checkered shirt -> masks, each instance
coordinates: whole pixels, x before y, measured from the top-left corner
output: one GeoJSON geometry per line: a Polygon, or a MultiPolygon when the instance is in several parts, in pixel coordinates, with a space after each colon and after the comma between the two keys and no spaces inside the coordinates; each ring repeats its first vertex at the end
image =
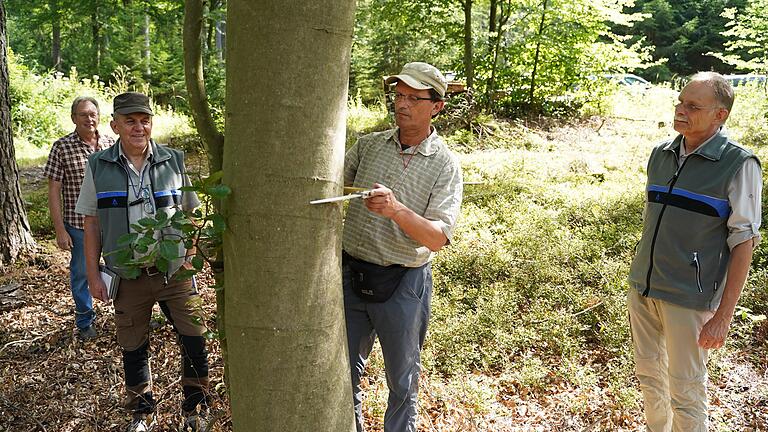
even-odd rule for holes
{"type": "Polygon", "coordinates": [[[63,218],[65,223],[79,229],[83,229],[83,216],[75,212],[75,207],[80,191],[87,157],[96,151],[104,149],[114,144],[114,140],[110,137],[98,135],[98,149],[93,149],[79,137],[75,131],[55,141],[53,145],[43,172],[49,180],[62,182],[62,196],[63,218]]]}
{"type": "MultiPolygon", "coordinates": [[[[458,160],[435,131],[419,145],[402,150],[397,129],[365,135],[345,154],[344,184],[358,187],[371,188],[374,183],[380,183],[392,189],[397,200],[419,215],[429,220],[439,222],[442,230],[450,243],[459,212],[462,199],[462,174],[458,160]]],[[[350,203],[345,219],[343,237],[343,247],[346,252],[359,259],[382,265],[398,264],[410,267],[417,267],[430,261],[434,255],[428,248],[412,239],[392,220],[369,211],[364,205],[363,200],[355,200],[350,203]]]]}

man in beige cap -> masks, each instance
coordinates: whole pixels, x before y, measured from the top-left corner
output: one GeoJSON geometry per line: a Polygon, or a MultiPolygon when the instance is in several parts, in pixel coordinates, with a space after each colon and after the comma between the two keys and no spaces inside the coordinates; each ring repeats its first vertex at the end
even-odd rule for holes
{"type": "Polygon", "coordinates": [[[427,63],[415,62],[404,65],[400,74],[386,78],[385,82],[394,88],[390,95],[394,103],[397,128],[363,136],[345,155],[344,185],[373,189],[368,199],[351,202],[345,220],[343,239],[343,283],[346,324],[352,376],[354,409],[358,431],[363,431],[361,376],[377,335],[382,348],[389,391],[388,405],[384,418],[384,431],[389,432],[417,431],[417,400],[421,350],[429,321],[432,290],[431,260],[435,253],[450,242],[462,201],[462,178],[460,164],[431,124],[431,119],[443,109],[447,83],[441,72],[427,63]]]}

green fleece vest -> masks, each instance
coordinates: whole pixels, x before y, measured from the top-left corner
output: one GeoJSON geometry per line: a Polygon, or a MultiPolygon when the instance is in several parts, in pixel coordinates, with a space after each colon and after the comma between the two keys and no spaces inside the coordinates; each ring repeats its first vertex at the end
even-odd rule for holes
{"type": "Polygon", "coordinates": [[[648,165],[647,198],[644,215],[642,238],[631,266],[629,284],[644,295],[694,310],[714,310],[719,306],[731,251],[727,244],[728,229],[727,222],[731,209],[728,199],[728,185],[747,159],[757,157],[719,133],[696,152],[686,157],[682,165],[677,166],[682,136],[661,144],[653,150],[648,165]]]}
{"type": "MultiPolygon", "coordinates": [[[[97,197],[97,208],[101,233],[102,251],[106,265],[124,278],[121,268],[115,264],[115,256],[109,253],[119,248],[117,242],[120,237],[129,232],[128,207],[128,190],[129,184],[128,169],[119,156],[119,139],[116,144],[107,149],[89,155],[89,166],[92,171],[97,197]]],[[[152,155],[149,161],[149,174],[151,181],[152,197],[156,211],[166,213],[170,218],[181,205],[181,189],[185,173],[183,152],[155,144],[152,140],[152,155]]],[[[173,261],[169,264],[168,273],[169,277],[175,273],[183,263],[186,251],[184,245],[179,243],[179,259],[173,261]]],[[[161,238],[178,239],[182,233],[172,228],[164,229],[161,238]]]]}

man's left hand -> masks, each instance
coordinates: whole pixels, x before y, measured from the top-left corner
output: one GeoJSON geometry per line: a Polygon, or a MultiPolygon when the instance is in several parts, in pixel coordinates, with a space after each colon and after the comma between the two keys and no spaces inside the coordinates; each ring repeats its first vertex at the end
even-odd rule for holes
{"type": "Polygon", "coordinates": [[[715,314],[703,327],[700,333],[698,341],[699,346],[705,349],[714,349],[722,347],[730,327],[731,319],[715,314]]]}
{"type": "Polygon", "coordinates": [[[391,219],[402,208],[402,204],[396,199],[392,190],[383,185],[374,182],[373,189],[368,198],[365,199],[365,204],[368,210],[380,215],[391,219]]]}

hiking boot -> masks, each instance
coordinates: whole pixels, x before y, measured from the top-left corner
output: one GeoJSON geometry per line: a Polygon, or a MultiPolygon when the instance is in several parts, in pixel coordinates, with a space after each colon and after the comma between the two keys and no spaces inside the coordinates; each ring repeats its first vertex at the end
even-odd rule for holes
{"type": "Polygon", "coordinates": [[[78,329],[78,335],[81,340],[86,341],[96,338],[98,335],[93,325],[89,325],[88,327],[78,329]]]}
{"type": "Polygon", "coordinates": [[[198,412],[195,411],[191,412],[183,412],[182,415],[184,418],[182,425],[181,431],[186,432],[208,432],[209,420],[207,410],[202,409],[198,412]]]}
{"type": "Polygon", "coordinates": [[[155,426],[154,415],[150,413],[151,414],[134,414],[133,418],[126,431],[127,432],[147,432],[153,430],[154,426],[155,426]]]}

